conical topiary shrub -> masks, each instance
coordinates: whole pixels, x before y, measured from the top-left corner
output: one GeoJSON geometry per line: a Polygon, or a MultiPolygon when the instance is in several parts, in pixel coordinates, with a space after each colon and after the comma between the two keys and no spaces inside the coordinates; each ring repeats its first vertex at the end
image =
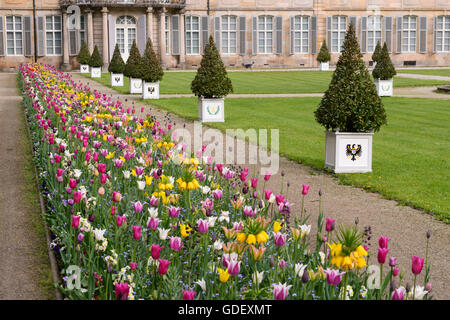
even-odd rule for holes
{"type": "Polygon", "coordinates": [[[103,62],[97,46],[95,46],[94,50],[90,58],[89,62],[89,66],[93,68],[98,68],[103,66],[103,62]]]}
{"type": "Polygon", "coordinates": [[[384,44],[379,57],[376,65],[372,73],[374,79],[387,80],[391,79],[396,75],[396,71],[394,66],[390,58],[388,50],[386,43],[384,43],[384,44]]]}
{"type": "Polygon", "coordinates": [[[79,53],[78,54],[77,59],[80,64],[85,65],[89,64],[89,63],[91,56],[87,45],[85,41],[82,41],[82,42],[79,53]]]}
{"type": "Polygon", "coordinates": [[[226,69],[218,51],[215,45],[213,37],[209,36],[209,42],[205,47],[203,56],[201,62],[201,64],[194,79],[191,84],[191,90],[196,96],[206,98],[218,98],[226,96],[233,91],[232,83],[230,79],[228,78],[226,69]]]}
{"type": "Polygon", "coordinates": [[[125,64],[122,58],[119,48],[118,44],[116,43],[112,58],[108,67],[108,71],[111,73],[121,74],[123,73],[125,68],[125,64]]]}
{"type": "Polygon", "coordinates": [[[379,58],[380,58],[381,50],[382,49],[379,41],[377,41],[377,44],[374,51],[372,55],[372,61],[377,62],[378,62],[379,58]]]}
{"type": "Polygon", "coordinates": [[[147,82],[156,82],[161,80],[164,74],[163,70],[160,64],[155,52],[153,48],[151,39],[149,38],[147,41],[145,52],[141,62],[142,64],[141,73],[142,71],[142,79],[147,82]]]}
{"type": "Polygon", "coordinates": [[[331,56],[327,47],[325,39],[322,43],[322,44],[321,48],[317,57],[317,61],[321,63],[325,63],[330,61],[331,60],[331,56]]]}
{"type": "Polygon", "coordinates": [[[140,69],[142,65],[141,60],[142,59],[138,48],[137,49],[136,41],[133,41],[129,56],[126,63],[124,71],[124,75],[131,78],[141,78],[142,74],[141,70],[140,69]]]}
{"type": "Polygon", "coordinates": [[[343,50],[340,56],[328,90],[325,93],[315,113],[316,120],[328,130],[344,132],[363,132],[378,131],[381,126],[386,123],[386,114],[382,102],[377,93],[377,90],[363,61],[353,24],[350,24],[343,45],[343,50]]]}

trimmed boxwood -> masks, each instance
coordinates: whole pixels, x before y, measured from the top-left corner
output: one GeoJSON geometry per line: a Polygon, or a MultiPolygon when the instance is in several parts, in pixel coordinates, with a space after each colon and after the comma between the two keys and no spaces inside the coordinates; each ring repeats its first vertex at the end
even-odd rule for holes
{"type": "Polygon", "coordinates": [[[119,48],[118,44],[116,42],[116,44],[112,58],[108,67],[108,71],[111,73],[120,74],[122,74],[125,68],[125,64],[122,58],[119,48]]]}
{"type": "Polygon", "coordinates": [[[129,56],[126,63],[124,71],[124,75],[127,77],[134,78],[141,78],[142,74],[141,70],[142,62],[142,58],[136,44],[136,41],[133,41],[129,56]]]}
{"type": "Polygon", "coordinates": [[[210,35],[208,44],[205,47],[203,56],[201,62],[201,64],[194,79],[191,84],[191,90],[196,96],[206,98],[220,98],[225,96],[234,91],[233,90],[231,79],[228,78],[226,69],[224,64],[217,49],[212,36],[210,35]]]}
{"type": "Polygon", "coordinates": [[[343,45],[343,50],[340,56],[328,90],[325,93],[315,113],[316,120],[328,130],[344,132],[363,132],[378,131],[381,126],[386,123],[386,114],[381,100],[377,93],[375,85],[363,61],[353,24],[350,24],[343,45]]]}
{"type": "Polygon", "coordinates": [[[325,39],[322,43],[322,44],[321,48],[317,57],[317,61],[321,63],[325,63],[330,61],[331,60],[331,56],[328,50],[325,39]]]}
{"type": "Polygon", "coordinates": [[[372,73],[374,79],[387,80],[391,79],[397,74],[394,66],[390,58],[388,50],[386,43],[384,43],[384,44],[379,57],[376,65],[372,73]]]}
{"type": "Polygon", "coordinates": [[[89,64],[89,63],[91,56],[87,45],[85,41],[82,41],[81,47],[77,57],[78,62],[83,65],[89,64]]]}
{"type": "Polygon", "coordinates": [[[94,50],[91,57],[90,56],[89,65],[91,67],[97,68],[103,66],[103,62],[97,46],[95,46],[94,50]]]}
{"type": "Polygon", "coordinates": [[[148,38],[145,51],[142,60],[142,79],[146,82],[156,82],[161,80],[164,74],[163,70],[160,64],[152,45],[152,42],[150,38],[148,38]]]}
{"type": "Polygon", "coordinates": [[[378,62],[379,58],[380,58],[381,50],[381,46],[379,41],[377,41],[377,44],[374,51],[372,55],[372,61],[377,62],[378,62]]]}

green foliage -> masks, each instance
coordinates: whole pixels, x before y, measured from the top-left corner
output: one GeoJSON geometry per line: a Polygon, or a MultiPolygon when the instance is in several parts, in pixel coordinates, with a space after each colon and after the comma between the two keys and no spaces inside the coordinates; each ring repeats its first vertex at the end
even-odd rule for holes
{"type": "Polygon", "coordinates": [[[89,63],[91,56],[87,45],[85,41],[83,41],[81,45],[79,53],[77,57],[78,62],[81,64],[89,64],[89,63]]]}
{"type": "Polygon", "coordinates": [[[343,247],[342,248],[344,255],[350,255],[350,253],[356,250],[362,244],[364,240],[363,235],[356,226],[350,226],[352,227],[341,225],[337,231],[337,235],[338,242],[342,243],[343,247]]]}
{"type": "Polygon", "coordinates": [[[152,45],[152,42],[150,38],[148,38],[144,55],[141,62],[142,64],[142,79],[147,82],[156,82],[161,80],[164,74],[163,70],[160,64],[152,45]]]}
{"type": "Polygon", "coordinates": [[[95,46],[94,50],[91,57],[90,56],[89,65],[91,67],[102,67],[103,65],[103,63],[102,58],[100,54],[97,46],[95,46]]]}
{"type": "Polygon", "coordinates": [[[138,47],[137,49],[136,41],[133,41],[129,56],[126,63],[124,71],[124,75],[127,77],[134,78],[141,78],[142,74],[141,69],[140,69],[142,65],[142,59],[138,47]]]}
{"type": "Polygon", "coordinates": [[[116,44],[112,58],[109,65],[108,70],[109,72],[119,74],[123,73],[125,66],[125,64],[122,58],[119,48],[118,44],[116,42],[116,44]]]}
{"type": "Polygon", "coordinates": [[[343,45],[343,50],[338,62],[329,87],[325,93],[315,113],[316,120],[328,130],[347,132],[361,132],[378,131],[381,126],[386,123],[386,114],[380,98],[377,93],[376,88],[363,61],[353,24],[350,24],[343,45]]]}
{"type": "Polygon", "coordinates": [[[326,43],[325,39],[322,44],[321,48],[317,57],[317,61],[321,63],[325,63],[330,61],[331,59],[331,57],[326,44],[326,43]]]}
{"type": "Polygon", "coordinates": [[[378,62],[379,59],[381,54],[381,45],[379,41],[377,41],[377,44],[374,51],[372,55],[372,61],[377,62],[378,62]]]}
{"type": "Polygon", "coordinates": [[[384,43],[383,47],[380,54],[379,59],[372,73],[374,79],[387,80],[391,79],[396,75],[396,71],[394,66],[390,58],[388,50],[386,43],[384,43]]]}
{"type": "Polygon", "coordinates": [[[209,37],[209,42],[205,47],[201,64],[194,79],[191,84],[191,89],[194,94],[199,97],[210,98],[216,98],[223,97],[233,91],[232,83],[227,74],[224,64],[216,47],[212,36],[209,37]]]}

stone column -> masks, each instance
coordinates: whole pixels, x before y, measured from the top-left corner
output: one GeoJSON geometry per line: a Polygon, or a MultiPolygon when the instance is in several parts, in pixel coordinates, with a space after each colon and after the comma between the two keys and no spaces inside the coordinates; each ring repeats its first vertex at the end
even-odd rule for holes
{"type": "Polygon", "coordinates": [[[181,10],[183,11],[180,11],[180,58],[179,63],[180,61],[180,67],[184,69],[185,67],[186,58],[185,53],[185,10],[181,10]]]}
{"type": "Polygon", "coordinates": [[[62,71],[67,71],[71,70],[71,67],[69,57],[69,35],[67,21],[67,12],[63,10],[63,63],[61,67],[62,71]]]}
{"type": "Polygon", "coordinates": [[[108,11],[107,7],[103,7],[101,13],[102,11],[102,24],[103,36],[102,34],[103,40],[103,50],[102,55],[104,67],[103,68],[107,70],[107,68],[109,64],[109,47],[108,26],[108,11]]]}
{"type": "Polygon", "coordinates": [[[87,22],[87,26],[88,30],[87,35],[88,48],[91,54],[93,54],[92,53],[94,49],[93,27],[93,15],[92,10],[90,10],[86,13],[88,13],[87,22]]]}
{"type": "Polygon", "coordinates": [[[159,36],[160,42],[159,40],[160,61],[163,68],[167,67],[166,56],[166,48],[165,44],[166,40],[165,33],[165,26],[166,8],[162,8],[160,16],[160,38],[159,36]]]}
{"type": "Polygon", "coordinates": [[[146,13],[147,11],[147,28],[146,32],[147,34],[147,38],[148,38],[152,39],[153,45],[154,45],[152,29],[153,19],[153,9],[152,7],[148,7],[146,13]]]}

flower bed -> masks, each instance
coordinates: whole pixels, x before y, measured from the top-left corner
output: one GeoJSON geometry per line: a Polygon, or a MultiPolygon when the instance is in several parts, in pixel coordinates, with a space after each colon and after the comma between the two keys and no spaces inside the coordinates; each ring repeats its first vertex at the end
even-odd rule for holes
{"type": "MultiPolygon", "coordinates": [[[[415,283],[414,289],[406,294],[394,257],[389,259],[389,271],[379,275],[381,290],[367,284],[369,251],[364,242],[371,231],[359,232],[356,226],[335,228],[334,220],[324,219],[319,205],[317,219],[318,233],[311,235],[311,226],[307,224],[310,217],[303,214],[298,218],[290,218],[290,204],[285,195],[264,188],[270,174],[261,181],[251,176],[247,168],[230,168],[213,162],[211,158],[199,159],[183,152],[183,147],[172,140],[172,124],[162,125],[148,116],[144,118],[136,117],[134,109],[124,109],[121,103],[72,81],[69,76],[45,64],[21,65],[19,76],[33,146],[36,165],[39,171],[48,211],[45,217],[54,236],[53,247],[59,253],[61,272],[64,277],[59,289],[70,299],[367,299],[431,298],[426,290],[415,283]],[[72,270],[81,270],[76,280],[72,274],[72,270]]],[[[388,239],[383,237],[379,242],[377,267],[385,265],[388,239]]],[[[413,257],[412,272],[416,275],[422,272],[423,258],[413,257]]],[[[302,204],[308,193],[308,186],[304,185],[302,204]]],[[[425,282],[429,276],[429,265],[427,261],[425,282]]]]}

